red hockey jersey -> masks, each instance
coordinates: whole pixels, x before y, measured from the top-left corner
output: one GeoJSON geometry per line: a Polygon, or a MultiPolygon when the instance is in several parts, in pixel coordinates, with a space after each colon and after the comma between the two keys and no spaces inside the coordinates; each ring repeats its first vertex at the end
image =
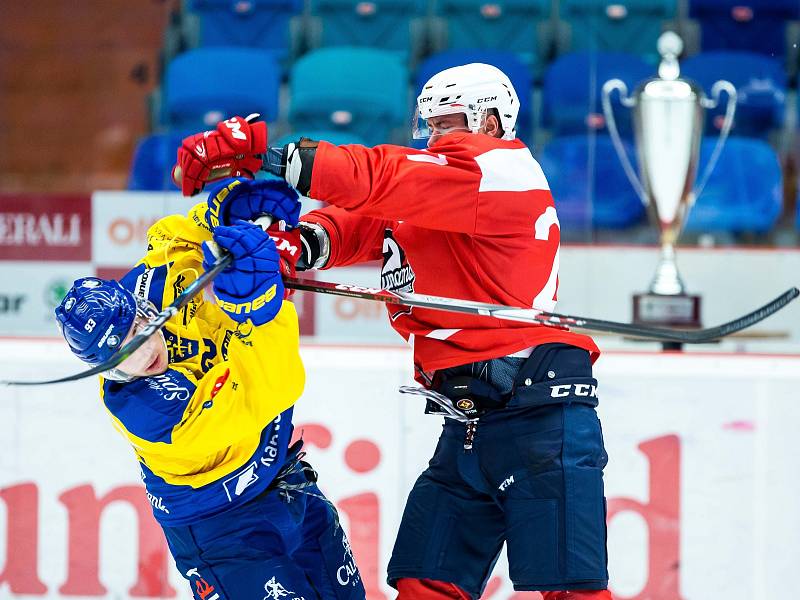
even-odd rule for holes
{"type": "MultiPolygon", "coordinates": [[[[331,236],[331,253],[326,268],[382,259],[381,287],[388,290],[412,292],[551,311],[556,306],[560,236],[559,223],[549,187],[541,168],[521,140],[507,141],[480,134],[454,133],[444,136],[426,152],[387,144],[369,148],[357,145],[335,146],[321,141],[316,153],[309,196],[333,205],[305,215],[302,220],[321,224],[331,236]]],[[[392,326],[413,346],[418,380],[422,382],[435,370],[522,352],[542,343],[561,342],[584,348],[596,358],[600,351],[590,337],[554,328],[457,313],[388,306],[392,326]]]]}

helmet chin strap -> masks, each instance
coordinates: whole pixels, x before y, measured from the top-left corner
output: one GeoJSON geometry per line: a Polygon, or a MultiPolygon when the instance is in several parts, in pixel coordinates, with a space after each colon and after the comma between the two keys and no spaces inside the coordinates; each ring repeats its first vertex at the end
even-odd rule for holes
{"type": "Polygon", "coordinates": [[[122,383],[128,383],[138,378],[137,377],[126,373],[117,368],[114,368],[110,370],[103,373],[102,376],[106,379],[122,383]]]}

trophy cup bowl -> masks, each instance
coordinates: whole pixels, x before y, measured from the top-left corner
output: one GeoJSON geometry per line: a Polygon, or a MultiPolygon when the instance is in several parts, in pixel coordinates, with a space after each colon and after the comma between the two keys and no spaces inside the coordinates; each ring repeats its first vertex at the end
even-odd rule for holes
{"type": "Polygon", "coordinates": [[[728,81],[717,81],[712,88],[710,100],[697,83],[680,77],[677,58],[684,44],[674,32],[666,32],[659,38],[658,48],[662,58],[656,77],[641,82],[629,97],[626,84],[617,78],[607,81],[602,88],[602,104],[611,139],[629,180],[647,208],[652,222],[657,226],[660,234],[661,258],[647,293],[635,295],[633,301],[634,322],[666,326],[700,327],[700,296],[688,294],[678,271],[675,255],[675,246],[692,205],[701,192],[718,158],[732,125],[736,99],[736,88],[728,81]],[[722,91],[728,95],[727,109],[717,142],[699,183],[695,186],[704,121],[705,109],[717,107],[722,91]],[[615,91],[619,92],[622,105],[633,110],[634,137],[641,180],[636,174],[622,143],[611,104],[611,96],[615,91]]]}

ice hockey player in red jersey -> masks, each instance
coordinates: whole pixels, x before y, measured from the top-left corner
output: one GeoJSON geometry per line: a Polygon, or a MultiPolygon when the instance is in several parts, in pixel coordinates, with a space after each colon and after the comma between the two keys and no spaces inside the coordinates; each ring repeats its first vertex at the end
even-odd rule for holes
{"type": "MultiPolygon", "coordinates": [[[[399,600],[480,598],[504,542],[507,547],[510,576],[516,590],[542,591],[545,600],[609,600],[603,470],[607,462],[596,407],[599,399],[591,365],[600,353],[591,338],[562,329],[424,309],[389,306],[390,323],[413,347],[415,375],[427,404],[426,412],[447,416],[435,454],[409,495],[388,570],[388,582],[399,590],[399,600]]],[[[508,77],[493,66],[477,63],[447,69],[428,80],[417,99],[414,137],[428,139],[427,151],[385,144],[370,148],[303,139],[280,148],[268,148],[266,124],[236,117],[220,123],[216,130],[185,138],[174,174],[186,196],[199,192],[207,181],[224,176],[251,175],[260,168],[284,178],[303,194],[331,205],[304,215],[301,225],[303,248],[300,267],[325,269],[382,259],[382,288],[553,311],[557,299],[560,231],[556,209],[543,170],[514,132],[520,101],[508,77]]]]}

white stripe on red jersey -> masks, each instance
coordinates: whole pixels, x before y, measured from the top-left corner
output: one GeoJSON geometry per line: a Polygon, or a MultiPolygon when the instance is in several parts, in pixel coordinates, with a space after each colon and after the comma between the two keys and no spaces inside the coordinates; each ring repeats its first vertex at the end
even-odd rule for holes
{"type": "Polygon", "coordinates": [[[549,190],[549,186],[541,167],[531,154],[527,147],[512,149],[494,149],[475,157],[475,161],[480,166],[482,176],[478,192],[497,191],[512,191],[549,190]]]}

